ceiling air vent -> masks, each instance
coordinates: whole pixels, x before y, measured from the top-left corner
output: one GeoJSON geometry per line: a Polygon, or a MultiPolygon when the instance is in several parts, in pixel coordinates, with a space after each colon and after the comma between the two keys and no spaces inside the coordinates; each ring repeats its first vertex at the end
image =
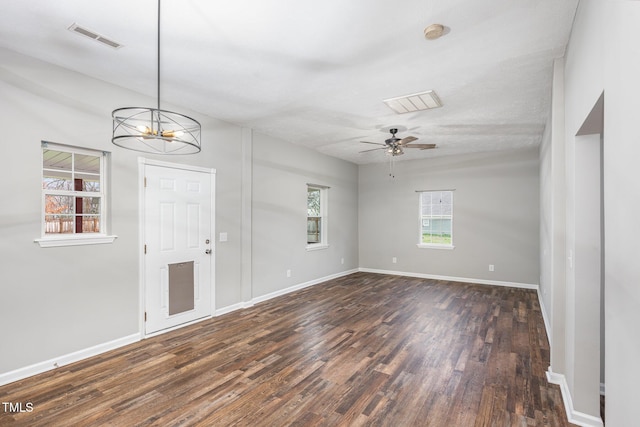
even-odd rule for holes
{"type": "Polygon", "coordinates": [[[442,103],[437,95],[433,90],[423,92],[399,97],[387,99],[383,101],[394,111],[399,114],[426,110],[441,107],[442,103]]]}
{"type": "Polygon", "coordinates": [[[75,23],[68,27],[68,30],[83,35],[103,44],[111,47],[117,49],[121,48],[123,45],[115,41],[101,35],[93,31],[86,28],[82,27],[75,23]]]}

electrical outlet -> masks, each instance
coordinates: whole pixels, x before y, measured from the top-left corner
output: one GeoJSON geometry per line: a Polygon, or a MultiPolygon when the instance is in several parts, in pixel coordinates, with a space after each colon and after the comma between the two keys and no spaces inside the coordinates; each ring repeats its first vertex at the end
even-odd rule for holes
{"type": "Polygon", "coordinates": [[[392,263],[395,263],[393,264],[397,263],[397,258],[395,257],[392,258],[392,263]]]}
{"type": "Polygon", "coordinates": [[[292,273],[290,269],[289,268],[286,272],[286,277],[291,277],[292,273]]]}
{"type": "Polygon", "coordinates": [[[496,269],[495,268],[493,264],[489,264],[489,271],[492,272],[496,269]]]}
{"type": "Polygon", "coordinates": [[[341,258],[341,264],[344,264],[344,258],[341,258]]]}

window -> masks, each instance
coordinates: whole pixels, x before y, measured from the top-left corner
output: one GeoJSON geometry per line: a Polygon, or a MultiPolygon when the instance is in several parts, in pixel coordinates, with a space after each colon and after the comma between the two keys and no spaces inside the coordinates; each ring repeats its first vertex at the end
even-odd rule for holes
{"type": "Polygon", "coordinates": [[[425,191],[419,193],[420,213],[419,222],[420,226],[419,247],[428,247],[453,248],[453,235],[452,231],[453,219],[453,191],[425,191]]]}
{"type": "Polygon", "coordinates": [[[102,152],[43,142],[42,151],[42,237],[36,240],[42,246],[61,246],[112,242],[116,236],[107,236],[106,223],[106,206],[105,170],[107,154],[102,152]]]}
{"type": "Polygon", "coordinates": [[[327,216],[327,195],[328,187],[309,184],[307,186],[307,250],[318,249],[328,248],[327,237],[327,227],[328,223],[327,216]]]}

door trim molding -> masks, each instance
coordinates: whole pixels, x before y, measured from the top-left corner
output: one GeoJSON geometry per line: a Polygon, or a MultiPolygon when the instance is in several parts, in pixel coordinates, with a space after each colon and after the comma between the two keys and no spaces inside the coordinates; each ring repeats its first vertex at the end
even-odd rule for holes
{"type": "Polygon", "coordinates": [[[139,165],[147,165],[163,167],[177,169],[215,174],[217,169],[190,165],[177,163],[169,162],[141,157],[139,157],[138,160],[139,165]]]}
{"type": "Polygon", "coordinates": [[[215,312],[215,277],[216,265],[215,258],[216,254],[215,223],[215,217],[216,213],[215,204],[215,185],[216,169],[151,159],[142,157],[138,157],[138,238],[139,268],[138,272],[139,288],[139,331],[140,339],[143,339],[176,329],[194,323],[199,320],[204,320],[211,317],[215,312]],[[206,173],[210,174],[211,184],[211,242],[212,258],[210,275],[211,279],[211,315],[203,318],[150,334],[146,334],[145,327],[145,259],[144,246],[145,238],[144,234],[145,226],[145,200],[144,196],[145,180],[145,166],[154,166],[206,173]]]}

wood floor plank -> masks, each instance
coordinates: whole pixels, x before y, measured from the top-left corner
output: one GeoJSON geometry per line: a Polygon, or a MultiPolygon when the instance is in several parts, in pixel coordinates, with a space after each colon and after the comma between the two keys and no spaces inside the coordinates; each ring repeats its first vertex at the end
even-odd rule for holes
{"type": "Polygon", "coordinates": [[[568,426],[558,386],[546,382],[545,370],[549,363],[549,348],[536,291],[367,273],[355,273],[165,334],[1,387],[0,398],[3,402],[32,402],[33,412],[13,413],[0,408],[0,426],[355,426],[568,426]]]}

